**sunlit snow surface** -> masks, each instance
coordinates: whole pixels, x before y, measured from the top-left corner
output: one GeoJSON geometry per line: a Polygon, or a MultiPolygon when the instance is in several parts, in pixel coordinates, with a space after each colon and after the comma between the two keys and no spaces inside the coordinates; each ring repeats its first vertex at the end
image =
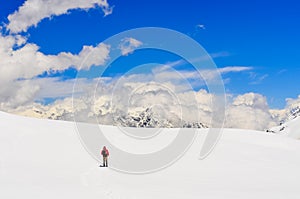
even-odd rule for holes
{"type": "MultiPolygon", "coordinates": [[[[282,134],[275,134],[256,131],[232,129],[224,129],[223,134],[214,151],[204,160],[198,159],[202,143],[208,130],[203,129],[198,130],[198,137],[192,146],[182,158],[171,166],[158,172],[144,175],[132,175],[117,172],[108,168],[100,168],[98,163],[86,152],[77,135],[74,123],[68,122],[34,119],[0,113],[0,198],[7,199],[41,199],[65,198],[80,199],[84,198],[91,199],[147,199],[184,199],[195,198],[214,199],[239,199],[243,198],[256,199],[298,199],[300,195],[299,183],[300,177],[300,141],[282,134]]],[[[294,129],[293,125],[289,125],[291,134],[298,129],[294,129]]],[[[112,153],[110,158],[115,158],[112,153]]]]}
{"type": "Polygon", "coordinates": [[[279,126],[274,127],[269,129],[271,132],[283,135],[284,136],[286,136],[297,139],[300,139],[300,118],[299,116],[284,123],[279,126]]]}

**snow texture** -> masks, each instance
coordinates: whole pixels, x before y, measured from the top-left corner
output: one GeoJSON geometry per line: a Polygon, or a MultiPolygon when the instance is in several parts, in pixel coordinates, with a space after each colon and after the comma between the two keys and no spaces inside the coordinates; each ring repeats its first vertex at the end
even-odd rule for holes
{"type": "MultiPolygon", "coordinates": [[[[299,184],[300,174],[299,170],[300,164],[300,145],[299,140],[285,136],[257,131],[233,129],[224,129],[223,135],[213,152],[204,160],[198,160],[201,145],[208,131],[207,129],[197,129],[198,136],[192,146],[182,158],[169,167],[158,172],[145,175],[131,175],[117,172],[109,168],[100,168],[98,163],[87,153],[81,144],[76,132],[74,123],[68,122],[37,119],[16,116],[0,112],[0,198],[13,199],[17,198],[32,199],[65,198],[80,199],[84,198],[95,199],[104,198],[113,199],[117,198],[162,199],[170,198],[175,199],[192,199],[196,198],[215,199],[283,199],[298,199],[300,194],[299,184]]],[[[287,126],[292,134],[299,123],[298,118],[287,126]]],[[[118,128],[110,126],[111,132],[118,128]]],[[[112,153],[110,158],[115,158],[112,153]]]]}

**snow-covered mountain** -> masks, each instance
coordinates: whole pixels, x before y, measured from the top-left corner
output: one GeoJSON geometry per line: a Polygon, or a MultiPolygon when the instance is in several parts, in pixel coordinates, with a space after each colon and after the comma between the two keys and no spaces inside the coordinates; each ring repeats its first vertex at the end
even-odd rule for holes
{"type": "MultiPolygon", "coordinates": [[[[122,110],[118,110],[110,112],[103,114],[103,110],[96,111],[96,113],[90,113],[89,116],[91,117],[95,117],[99,120],[97,120],[100,124],[117,126],[130,127],[160,128],[207,128],[209,127],[201,122],[195,121],[185,121],[181,119],[176,115],[172,115],[172,117],[159,114],[158,111],[154,110],[150,106],[145,108],[133,109],[126,113],[122,110]]],[[[22,115],[46,119],[57,120],[74,121],[72,109],[66,109],[44,110],[40,107],[36,107],[22,112],[22,115]]],[[[89,122],[89,118],[83,118],[82,122],[89,122]]]]}
{"type": "MultiPolygon", "coordinates": [[[[223,134],[212,153],[204,160],[198,159],[200,149],[208,132],[208,129],[197,129],[198,136],[183,157],[169,167],[158,172],[145,175],[131,175],[118,172],[109,168],[98,168],[99,162],[92,158],[82,145],[76,131],[74,123],[68,122],[21,117],[0,112],[0,198],[15,199],[20,198],[41,199],[66,198],[79,199],[86,198],[93,199],[106,198],[113,199],[117,198],[162,199],[170,198],[175,199],[192,199],[196,198],[225,199],[283,199],[298,199],[300,194],[299,185],[300,174],[299,170],[300,164],[300,144],[298,140],[284,136],[257,131],[237,129],[224,129],[223,134]]],[[[156,142],[147,144],[144,140],[139,140],[140,145],[130,144],[124,140],[114,139],[123,144],[127,151],[139,152],[143,147],[147,148],[160,143],[156,142]]],[[[111,136],[118,131],[118,127],[104,126],[111,136]]],[[[166,134],[173,134],[175,129],[163,129],[166,134]]],[[[110,162],[117,154],[111,153],[110,162]]],[[[166,140],[161,140],[168,145],[166,140]]]]}
{"type": "Polygon", "coordinates": [[[182,121],[175,117],[173,118],[175,119],[166,119],[157,114],[150,108],[147,108],[143,110],[138,112],[132,112],[128,114],[124,114],[116,117],[114,121],[115,121],[115,125],[119,126],[132,127],[141,127],[160,128],[208,128],[207,126],[200,122],[194,122],[182,121]]]}
{"type": "Polygon", "coordinates": [[[276,126],[269,129],[266,131],[269,132],[276,133],[292,137],[298,139],[300,139],[300,107],[298,106],[292,109],[286,114],[285,118],[281,121],[279,126],[276,126]]]}
{"type": "Polygon", "coordinates": [[[297,107],[292,108],[287,115],[286,118],[284,118],[281,122],[281,123],[285,123],[294,119],[300,116],[300,108],[299,106],[295,106],[297,107]]]}

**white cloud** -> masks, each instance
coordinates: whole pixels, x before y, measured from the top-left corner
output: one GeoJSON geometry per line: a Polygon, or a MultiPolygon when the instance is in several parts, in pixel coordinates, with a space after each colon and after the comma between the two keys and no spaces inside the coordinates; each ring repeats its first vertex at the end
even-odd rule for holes
{"type": "Polygon", "coordinates": [[[228,67],[219,68],[215,70],[202,70],[200,71],[203,78],[204,79],[207,81],[212,81],[218,77],[219,76],[224,75],[229,73],[240,72],[253,70],[253,68],[252,67],[242,66],[226,66],[228,67]]]}
{"type": "Polygon", "coordinates": [[[7,73],[0,73],[6,76],[10,74],[10,72],[15,74],[16,78],[30,78],[45,71],[55,70],[63,70],[72,66],[78,69],[89,69],[90,66],[95,65],[103,65],[108,58],[110,47],[102,43],[95,47],[91,46],[83,46],[82,50],[78,54],[74,54],[67,52],[62,52],[56,55],[46,55],[39,51],[39,47],[35,44],[31,43],[26,43],[26,38],[19,36],[4,36],[0,35],[0,40],[2,45],[0,47],[0,55],[2,59],[0,61],[0,69],[7,73]],[[89,57],[88,62],[82,62],[88,55],[89,57]],[[18,68],[20,70],[15,70],[18,68]]]}
{"type": "Polygon", "coordinates": [[[225,51],[220,51],[222,52],[212,53],[209,54],[211,57],[212,58],[227,57],[230,56],[230,53],[225,51]]]}
{"type": "Polygon", "coordinates": [[[218,69],[221,74],[224,74],[232,72],[239,72],[253,70],[253,67],[245,66],[225,66],[227,67],[220,68],[218,69]]]}
{"type": "Polygon", "coordinates": [[[104,64],[109,57],[110,47],[104,44],[100,44],[94,47],[92,46],[83,46],[82,50],[78,54],[74,54],[67,52],[62,52],[56,55],[47,55],[39,51],[39,47],[35,44],[31,43],[26,43],[27,39],[19,35],[13,36],[12,35],[4,36],[0,34],[0,44],[1,42],[0,51],[0,84],[5,86],[0,86],[0,103],[2,103],[2,108],[5,104],[9,106],[14,107],[28,103],[33,100],[34,96],[41,87],[40,85],[35,86],[30,79],[45,72],[62,71],[71,67],[78,69],[88,69],[93,65],[99,66],[104,64]],[[89,57],[88,61],[83,61],[88,55],[89,57]],[[22,92],[25,96],[19,96],[22,92]],[[31,84],[31,87],[26,85],[31,84]]]}
{"type": "Polygon", "coordinates": [[[298,107],[300,107],[300,96],[299,94],[298,98],[294,99],[292,98],[288,98],[286,99],[287,105],[286,109],[287,108],[292,109],[298,107]]]}
{"type": "Polygon", "coordinates": [[[131,53],[137,48],[143,44],[142,42],[137,40],[133,38],[124,38],[121,42],[119,46],[120,51],[121,49],[121,53],[124,57],[125,56],[131,53]]]}
{"type": "Polygon", "coordinates": [[[45,18],[50,18],[54,16],[58,16],[64,14],[68,14],[69,11],[76,9],[80,9],[87,10],[93,8],[97,6],[101,7],[105,15],[105,16],[112,13],[112,6],[111,8],[106,0],[70,0],[66,1],[62,0],[28,0],[21,6],[20,6],[18,10],[12,14],[8,15],[9,24],[8,22],[7,29],[14,33],[18,33],[24,31],[26,31],[29,27],[33,26],[37,26],[40,21],[45,18]]]}
{"type": "Polygon", "coordinates": [[[16,108],[17,106],[26,104],[31,103],[34,101],[35,97],[34,97],[36,93],[40,90],[40,86],[32,84],[29,80],[25,80],[21,82],[18,81],[12,82],[9,84],[4,84],[2,85],[6,85],[1,87],[0,98],[0,106],[1,110],[7,110],[16,108]]]}
{"type": "Polygon", "coordinates": [[[260,75],[254,72],[250,72],[249,75],[250,73],[250,77],[252,81],[252,82],[249,83],[253,85],[254,85],[262,83],[265,79],[269,77],[269,76],[268,74],[260,75]]]}
{"type": "MultiPolygon", "coordinates": [[[[218,53],[213,53],[209,54],[194,58],[188,61],[192,62],[190,63],[192,64],[196,64],[194,63],[200,62],[201,64],[201,62],[213,59],[213,58],[226,57],[230,55],[228,52],[216,52],[218,53]]],[[[170,67],[171,67],[181,66],[187,63],[186,60],[182,59],[179,60],[171,62],[165,64],[165,66],[170,67]]],[[[234,65],[233,67],[235,67],[234,65]]]]}
{"type": "MultiPolygon", "coordinates": [[[[174,62],[168,63],[162,66],[155,68],[151,71],[155,74],[156,79],[160,79],[172,81],[185,80],[183,81],[190,80],[197,80],[198,85],[201,86],[206,84],[205,81],[212,81],[216,79],[219,76],[230,73],[248,71],[253,70],[253,68],[252,67],[242,66],[230,66],[222,68],[210,69],[190,70],[184,70],[176,71],[173,67],[182,65],[183,61],[179,60],[174,62]]],[[[226,82],[225,80],[224,85],[226,82]]]]}
{"type": "Polygon", "coordinates": [[[226,114],[226,119],[225,126],[232,128],[242,128],[260,130],[264,130],[277,124],[277,121],[275,121],[270,111],[268,106],[266,97],[259,94],[253,93],[245,93],[247,94],[237,96],[232,103],[227,107],[226,114]]]}
{"type": "Polygon", "coordinates": [[[26,30],[32,26],[36,26],[43,19],[66,14],[75,9],[80,9],[87,10],[98,7],[102,8],[105,15],[112,14],[112,9],[106,0],[73,0],[69,1],[53,0],[26,0],[23,5],[18,8],[18,10],[8,16],[9,21],[6,27],[10,34],[6,35],[0,34],[0,84],[5,86],[0,86],[0,108],[3,110],[12,109],[21,106],[25,106],[43,98],[50,97],[66,97],[70,96],[72,81],[59,82],[57,78],[47,78],[39,79],[34,77],[46,73],[54,73],[59,71],[63,71],[71,67],[77,70],[87,70],[92,66],[102,66],[109,58],[110,46],[102,43],[95,46],[83,46],[80,52],[76,54],[68,52],[61,52],[57,54],[45,54],[40,51],[38,45],[33,43],[28,42],[28,38],[17,34],[26,30]]]}
{"type": "Polygon", "coordinates": [[[206,29],[205,25],[201,24],[198,24],[197,27],[204,30],[206,29]]]}
{"type": "Polygon", "coordinates": [[[239,106],[243,105],[259,109],[268,109],[267,98],[259,94],[252,93],[248,93],[246,94],[237,96],[232,104],[232,105],[237,106],[239,106]]]}

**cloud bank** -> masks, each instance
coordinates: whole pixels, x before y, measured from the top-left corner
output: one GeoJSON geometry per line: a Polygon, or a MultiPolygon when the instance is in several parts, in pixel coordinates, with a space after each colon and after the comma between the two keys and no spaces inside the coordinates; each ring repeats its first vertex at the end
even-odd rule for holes
{"type": "MultiPolygon", "coordinates": [[[[83,92],[73,98],[69,95],[50,104],[44,105],[34,102],[25,106],[7,110],[9,112],[29,116],[62,120],[74,120],[74,112],[78,121],[113,125],[126,126],[131,122],[128,118],[135,118],[144,113],[150,107],[153,118],[160,122],[159,127],[179,127],[185,122],[195,123],[199,122],[207,126],[212,127],[211,120],[213,108],[212,100],[215,96],[204,89],[196,91],[191,88],[188,82],[178,81],[179,77],[168,80],[161,78],[157,68],[155,68],[156,73],[152,74],[131,74],[117,79],[113,78],[103,78],[90,80],[84,79],[77,79],[83,92]],[[97,89],[94,85],[98,84],[97,89]]],[[[274,110],[269,107],[265,96],[257,93],[246,93],[238,96],[227,95],[227,101],[224,127],[229,128],[238,128],[262,130],[278,125],[281,119],[289,115],[291,109],[300,106],[300,95],[298,99],[288,99],[286,108],[281,110],[274,110]]],[[[69,80],[64,82],[54,81],[51,78],[47,83],[52,96],[59,96],[63,93],[67,94],[68,92],[58,91],[55,89],[51,89],[51,84],[56,87],[63,87],[71,94],[74,80],[69,80]]],[[[43,94],[41,98],[46,97],[43,94]]]]}
{"type": "Polygon", "coordinates": [[[32,43],[27,43],[27,38],[19,35],[15,36],[10,35],[4,36],[0,34],[0,80],[0,84],[6,86],[1,86],[0,91],[0,99],[1,107],[16,107],[30,102],[34,99],[35,95],[41,88],[37,81],[33,81],[34,78],[44,73],[49,73],[59,71],[63,71],[71,67],[72,67],[78,70],[80,69],[87,70],[94,65],[96,66],[103,65],[109,57],[110,48],[111,47],[102,43],[96,46],[83,46],[82,50],[78,54],[74,54],[67,52],[62,52],[56,55],[47,55],[39,51],[39,46],[32,43]],[[88,61],[82,62],[89,54],[90,56],[88,61]],[[98,56],[92,56],[96,54],[98,56]]]}
{"type": "Polygon", "coordinates": [[[259,94],[253,93],[245,93],[247,94],[239,95],[234,98],[232,103],[227,106],[225,126],[231,128],[242,128],[260,130],[264,130],[268,128],[276,125],[278,121],[275,120],[272,115],[268,106],[266,97],[259,94]]]}

